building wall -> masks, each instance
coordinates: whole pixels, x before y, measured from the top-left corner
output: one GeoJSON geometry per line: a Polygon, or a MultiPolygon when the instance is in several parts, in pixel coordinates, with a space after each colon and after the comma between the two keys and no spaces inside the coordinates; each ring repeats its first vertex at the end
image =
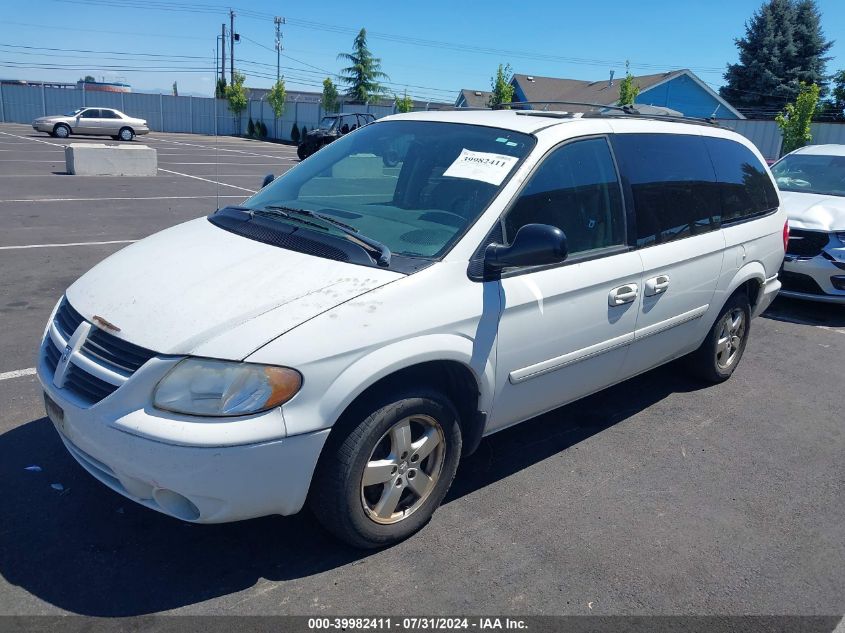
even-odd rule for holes
{"type": "Polygon", "coordinates": [[[636,103],[666,107],[681,112],[686,116],[703,118],[738,119],[735,115],[696,82],[686,75],[682,75],[667,82],[641,92],[635,101],[636,103]]]}

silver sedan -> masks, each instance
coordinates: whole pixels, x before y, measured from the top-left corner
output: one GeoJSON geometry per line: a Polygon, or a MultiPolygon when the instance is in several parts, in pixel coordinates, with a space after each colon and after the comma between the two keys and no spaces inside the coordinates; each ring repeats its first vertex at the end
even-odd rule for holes
{"type": "Polygon", "coordinates": [[[134,118],[114,109],[86,107],[77,109],[64,115],[41,117],[34,120],[32,124],[33,129],[46,133],[59,138],[67,138],[72,134],[109,136],[117,140],[130,141],[137,135],[147,134],[150,130],[145,120],[134,118]]]}

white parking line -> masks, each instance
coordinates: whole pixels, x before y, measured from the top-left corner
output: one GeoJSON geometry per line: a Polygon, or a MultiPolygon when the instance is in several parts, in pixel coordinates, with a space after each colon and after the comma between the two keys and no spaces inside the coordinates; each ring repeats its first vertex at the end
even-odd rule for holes
{"type": "Polygon", "coordinates": [[[221,147],[217,148],[213,146],[207,146],[168,140],[164,139],[149,139],[162,142],[188,146],[198,147],[214,151],[229,152],[261,157],[277,159],[280,157],[266,154],[262,154],[243,150],[230,149],[221,147]]]}
{"type": "Polygon", "coordinates": [[[4,134],[4,135],[13,137],[29,141],[41,143],[53,146],[62,147],[60,144],[47,141],[30,137],[26,137],[18,135],[0,131],[0,134],[4,134]]]}
{"type": "Polygon", "coordinates": [[[52,248],[74,246],[108,245],[119,244],[127,244],[136,242],[139,240],[114,240],[110,241],[88,242],[64,243],[40,244],[28,245],[6,246],[0,246],[0,250],[18,250],[25,249],[48,248],[52,248]]]}
{"type": "Polygon", "coordinates": [[[34,375],[36,372],[36,368],[32,367],[34,368],[29,368],[0,373],[0,381],[5,380],[21,377],[34,375]]]}
{"type": "MultiPolygon", "coordinates": [[[[31,199],[18,199],[0,200],[0,203],[17,203],[40,202],[90,201],[140,200],[172,200],[195,199],[203,199],[219,197],[222,198],[234,198],[243,199],[243,196],[231,195],[222,195],[211,194],[207,195],[187,196],[163,196],[141,197],[136,196],[120,197],[77,198],[53,198],[31,199]]],[[[233,185],[227,185],[224,183],[220,183],[222,185],[242,189],[233,185]]],[[[245,191],[255,192],[253,190],[245,189],[245,191]]]]}
{"type": "Polygon", "coordinates": [[[203,181],[223,186],[234,188],[239,190],[246,191],[251,193],[255,193],[258,191],[234,185],[200,177],[192,175],[169,170],[161,168],[158,168],[159,170],[164,172],[186,177],[203,181]]]}

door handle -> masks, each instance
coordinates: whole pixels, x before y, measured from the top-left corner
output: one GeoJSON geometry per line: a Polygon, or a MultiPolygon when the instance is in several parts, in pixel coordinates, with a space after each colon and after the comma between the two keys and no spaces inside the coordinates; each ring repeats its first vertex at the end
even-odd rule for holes
{"type": "Polygon", "coordinates": [[[627,284],[610,290],[608,299],[609,307],[618,306],[635,301],[638,295],[638,288],[637,284],[627,284]]]}
{"type": "Polygon", "coordinates": [[[647,280],[645,283],[645,288],[644,292],[645,296],[653,296],[665,293],[669,286],[669,277],[666,275],[659,275],[647,280]]]}

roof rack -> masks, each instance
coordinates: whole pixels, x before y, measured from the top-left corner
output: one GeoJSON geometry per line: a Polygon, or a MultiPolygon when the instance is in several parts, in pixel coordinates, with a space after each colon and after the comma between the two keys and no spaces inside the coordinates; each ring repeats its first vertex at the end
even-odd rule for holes
{"type": "MultiPolygon", "coordinates": [[[[520,101],[495,106],[491,109],[509,109],[513,106],[534,105],[545,105],[547,109],[549,105],[570,105],[593,108],[599,110],[598,112],[583,112],[581,116],[587,118],[600,117],[642,118],[676,122],[712,125],[719,126],[715,118],[688,117],[681,115],[665,114],[639,111],[635,106],[625,105],[624,106],[572,101],[520,101]]],[[[516,110],[516,114],[528,115],[529,111],[535,116],[554,115],[547,110],[516,110]]],[[[553,113],[559,116],[563,113],[553,113]]]]}

